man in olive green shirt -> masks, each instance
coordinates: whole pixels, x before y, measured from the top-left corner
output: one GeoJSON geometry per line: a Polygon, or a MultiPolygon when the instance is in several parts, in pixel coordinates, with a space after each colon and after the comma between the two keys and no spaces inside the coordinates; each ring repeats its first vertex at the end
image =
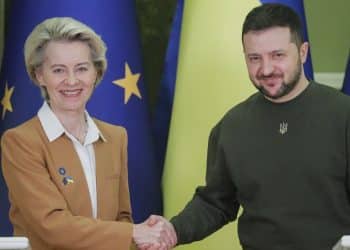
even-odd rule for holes
{"type": "Polygon", "coordinates": [[[305,76],[303,66],[308,50],[308,43],[303,41],[300,21],[296,13],[287,6],[276,4],[264,4],[250,11],[243,25],[242,38],[246,62],[250,79],[259,92],[233,108],[224,116],[212,130],[209,140],[206,181],[205,186],[198,187],[193,198],[179,214],[171,219],[171,224],[161,217],[153,216],[149,223],[163,222],[163,233],[159,238],[160,245],[151,248],[168,249],[177,244],[184,244],[202,239],[236,218],[239,207],[243,207],[243,213],[238,219],[238,234],[243,250],[330,250],[341,236],[350,231],[350,181],[349,177],[350,151],[350,98],[335,90],[308,80],[305,76]]]}

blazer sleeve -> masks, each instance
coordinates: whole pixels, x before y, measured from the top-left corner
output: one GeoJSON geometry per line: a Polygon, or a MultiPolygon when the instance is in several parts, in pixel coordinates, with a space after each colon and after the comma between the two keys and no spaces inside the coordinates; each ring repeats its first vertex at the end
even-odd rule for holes
{"type": "MultiPolygon", "coordinates": [[[[1,140],[3,174],[9,190],[10,199],[19,209],[25,225],[29,229],[31,234],[34,234],[53,248],[62,249],[129,249],[132,243],[132,224],[129,222],[117,221],[106,221],[75,215],[71,213],[67,204],[55,184],[51,181],[50,174],[46,166],[43,148],[45,144],[33,136],[27,136],[27,133],[15,129],[5,132],[1,140]]],[[[126,189],[126,183],[122,183],[124,189],[126,189]]],[[[125,165],[122,172],[126,171],[125,165]]],[[[123,219],[123,213],[119,216],[123,219]]],[[[128,207],[125,203],[123,206],[128,207]]]]}

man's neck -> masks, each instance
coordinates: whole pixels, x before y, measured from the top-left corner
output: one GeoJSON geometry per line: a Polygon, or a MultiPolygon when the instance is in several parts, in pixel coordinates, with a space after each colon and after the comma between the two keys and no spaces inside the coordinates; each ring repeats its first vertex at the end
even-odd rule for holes
{"type": "Polygon", "coordinates": [[[302,75],[299,81],[293,90],[294,91],[292,91],[286,95],[279,98],[275,99],[265,96],[265,98],[275,103],[282,103],[287,102],[292,100],[298,96],[306,89],[309,84],[309,82],[305,75],[302,75]]]}

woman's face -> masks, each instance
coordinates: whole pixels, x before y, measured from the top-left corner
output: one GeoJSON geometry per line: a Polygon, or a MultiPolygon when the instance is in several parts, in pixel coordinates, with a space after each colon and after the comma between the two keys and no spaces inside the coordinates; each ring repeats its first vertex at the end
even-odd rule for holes
{"type": "Polygon", "coordinates": [[[56,113],[77,112],[84,112],[86,104],[92,94],[96,80],[97,72],[91,59],[90,48],[86,43],[78,41],[50,41],[47,45],[44,52],[44,58],[42,66],[36,70],[36,77],[41,86],[45,87],[49,96],[51,109],[56,113]]]}

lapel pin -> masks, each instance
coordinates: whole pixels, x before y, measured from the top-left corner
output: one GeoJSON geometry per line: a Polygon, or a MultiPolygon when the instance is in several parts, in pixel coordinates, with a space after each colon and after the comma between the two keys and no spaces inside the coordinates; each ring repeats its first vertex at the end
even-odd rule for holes
{"type": "Polygon", "coordinates": [[[63,177],[62,181],[64,185],[68,185],[69,184],[74,183],[74,180],[72,176],[70,176],[66,175],[66,171],[64,167],[59,167],[58,171],[60,175],[64,176],[63,177]]]}
{"type": "Polygon", "coordinates": [[[65,176],[63,179],[63,184],[66,185],[73,183],[74,183],[74,181],[72,177],[70,176],[65,176]]]}
{"type": "Polygon", "coordinates": [[[60,167],[58,170],[59,174],[64,176],[66,173],[66,171],[64,167],[60,167]]]}

